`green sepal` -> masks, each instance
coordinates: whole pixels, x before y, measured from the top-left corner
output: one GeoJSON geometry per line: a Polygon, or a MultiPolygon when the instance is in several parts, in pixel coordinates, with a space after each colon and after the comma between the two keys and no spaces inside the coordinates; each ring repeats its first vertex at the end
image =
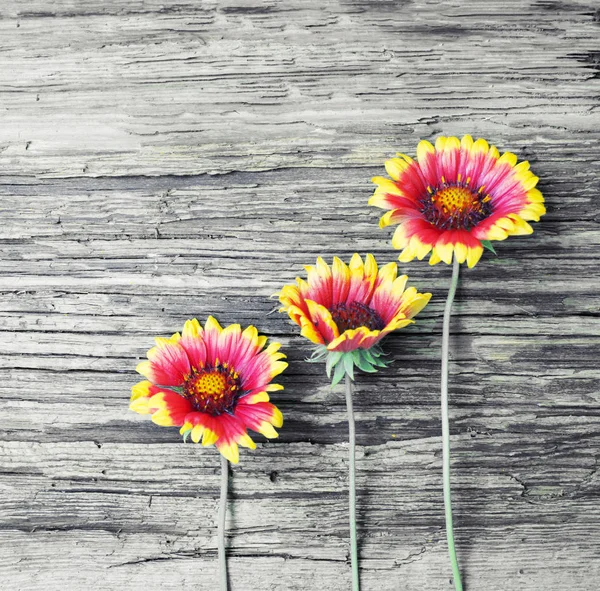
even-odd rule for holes
{"type": "Polygon", "coordinates": [[[331,374],[332,370],[340,361],[342,357],[342,352],[333,351],[328,354],[326,361],[326,371],[328,378],[331,378],[331,374]]]}
{"type": "Polygon", "coordinates": [[[377,361],[377,359],[373,352],[369,350],[364,350],[364,353],[363,353],[365,360],[371,364],[375,364],[377,361]]]}
{"type": "Polygon", "coordinates": [[[326,358],[329,353],[325,345],[318,345],[314,350],[310,357],[305,360],[311,363],[316,363],[322,361],[326,358]]]}
{"type": "Polygon", "coordinates": [[[187,443],[187,440],[190,435],[192,431],[192,429],[187,429],[183,434],[183,439],[184,443],[187,443]]]}
{"type": "Polygon", "coordinates": [[[335,368],[335,370],[331,385],[333,387],[339,383],[344,377],[346,372],[345,367],[345,363],[338,363],[335,368]]]}
{"type": "Polygon", "coordinates": [[[349,379],[354,380],[354,363],[353,359],[352,352],[347,352],[342,355],[346,374],[351,378],[349,379]]]}
{"type": "Polygon", "coordinates": [[[389,364],[378,358],[384,354],[381,350],[365,350],[364,354],[367,361],[372,365],[376,367],[383,368],[387,368],[389,364]]]}
{"type": "Polygon", "coordinates": [[[497,256],[497,254],[490,240],[480,240],[482,246],[490,251],[495,255],[497,256]]]}
{"type": "Polygon", "coordinates": [[[331,379],[331,386],[333,387],[340,383],[343,378],[347,375],[351,380],[354,380],[354,371],[355,367],[364,372],[369,373],[376,373],[381,368],[387,368],[389,363],[380,358],[385,355],[380,346],[374,346],[369,349],[357,349],[349,352],[331,351],[327,350],[326,345],[317,345],[310,357],[305,361],[313,363],[325,360],[325,367],[328,378],[331,379]]]}
{"type": "Polygon", "coordinates": [[[389,366],[389,362],[386,362],[380,359],[376,359],[376,361],[374,365],[380,368],[386,368],[389,366]]]}
{"type": "Polygon", "coordinates": [[[370,349],[373,354],[377,357],[383,356],[387,356],[387,355],[379,345],[376,345],[370,349]]]}
{"type": "Polygon", "coordinates": [[[378,370],[367,360],[365,356],[364,357],[358,349],[352,352],[353,359],[355,366],[359,368],[362,371],[369,373],[376,373],[378,370]]]}
{"type": "Polygon", "coordinates": [[[171,386],[167,386],[157,385],[157,387],[163,389],[172,391],[180,395],[184,395],[184,389],[183,387],[171,386]]]}

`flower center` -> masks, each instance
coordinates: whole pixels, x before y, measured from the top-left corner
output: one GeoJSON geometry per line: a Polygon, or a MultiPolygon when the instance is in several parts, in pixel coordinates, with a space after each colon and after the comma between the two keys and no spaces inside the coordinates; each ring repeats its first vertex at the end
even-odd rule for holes
{"type": "Polygon", "coordinates": [[[490,196],[484,192],[485,186],[476,191],[468,187],[470,178],[464,183],[460,182],[460,177],[457,183],[450,185],[443,180],[442,186],[434,189],[427,187],[428,195],[421,200],[421,210],[427,220],[438,228],[443,230],[458,229],[470,230],[493,212],[490,196]]]}
{"type": "Polygon", "coordinates": [[[335,305],[329,309],[330,313],[340,332],[340,334],[347,330],[353,329],[364,326],[372,330],[381,330],[385,327],[385,323],[377,311],[362,303],[355,301],[350,304],[340,303],[335,305]]]}
{"type": "Polygon", "coordinates": [[[438,207],[450,210],[463,210],[472,204],[476,198],[469,189],[462,187],[447,187],[438,192],[432,199],[432,201],[437,201],[438,207]]]}
{"type": "Polygon", "coordinates": [[[219,415],[225,412],[232,411],[240,391],[240,382],[239,375],[226,363],[222,365],[218,362],[214,365],[209,365],[199,368],[193,368],[191,373],[187,377],[183,386],[183,396],[190,401],[196,411],[207,413],[214,416],[219,415]]]}

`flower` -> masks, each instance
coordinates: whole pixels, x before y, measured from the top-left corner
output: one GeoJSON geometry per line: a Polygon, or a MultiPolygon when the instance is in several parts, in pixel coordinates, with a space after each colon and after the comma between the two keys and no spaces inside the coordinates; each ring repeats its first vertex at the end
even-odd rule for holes
{"type": "MultiPolygon", "coordinates": [[[[377,362],[381,352],[376,346],[389,333],[414,322],[412,318],[428,303],[431,294],[418,293],[414,287],[405,289],[408,276],[397,277],[397,265],[393,262],[379,268],[372,254],[367,254],[364,262],[358,254],[354,254],[349,265],[334,256],[332,268],[319,256],[316,266],[306,266],[308,280],[296,279],[297,285],[285,285],[278,295],[283,306],[279,311],[287,312],[290,318],[301,327],[301,334],[317,345],[315,361],[328,356],[327,364],[328,374],[339,361],[344,360],[346,371],[351,374],[354,364],[365,371],[376,371],[374,366],[383,365],[382,361],[377,362]]],[[[344,370],[339,370],[336,377],[334,384],[344,375],[344,370]]]]}
{"type": "Polygon", "coordinates": [[[148,379],[133,386],[130,409],[141,414],[151,414],[153,422],[162,426],[181,426],[180,432],[186,441],[189,435],[195,444],[201,441],[204,446],[215,444],[222,455],[234,464],[239,460],[238,445],[252,449],[257,447],[246,431],[248,427],[270,439],[279,436],[273,427],[282,427],[283,415],[269,400],[269,392],[283,389],[282,385],[269,383],[288,366],[281,359],[286,357],[278,351],[280,343],[272,343],[263,351],[267,338],[259,335],[256,327],[250,326],[243,331],[238,323],[222,328],[213,317],[209,316],[203,329],[196,319],[187,320],[181,335],[177,333],[170,338],[155,338],[156,346],[147,352],[148,360],[140,363],[135,370],[148,379]]]}
{"type": "Polygon", "coordinates": [[[527,160],[517,164],[517,157],[509,151],[500,156],[498,149],[482,138],[474,142],[470,135],[466,135],[460,140],[455,137],[438,137],[434,145],[424,140],[417,145],[417,161],[401,153],[384,163],[391,180],[380,176],[372,179],[378,186],[368,204],[388,210],[380,219],[380,228],[399,223],[392,240],[393,247],[402,250],[398,258],[402,262],[409,262],[416,257],[420,260],[432,251],[429,263],[433,265],[441,261],[450,264],[454,255],[459,263],[467,262],[468,267],[473,267],[481,257],[484,246],[492,250],[490,240],[503,240],[509,236],[531,234],[533,230],[528,221],[538,221],[545,212],[543,196],[536,186],[539,179],[530,172],[527,160]]]}

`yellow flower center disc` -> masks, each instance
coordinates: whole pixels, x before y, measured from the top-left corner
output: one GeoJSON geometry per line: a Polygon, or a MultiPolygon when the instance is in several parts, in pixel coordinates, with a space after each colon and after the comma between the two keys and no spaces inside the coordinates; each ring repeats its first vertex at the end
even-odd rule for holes
{"type": "Polygon", "coordinates": [[[439,207],[448,211],[461,211],[475,204],[478,198],[468,189],[464,187],[448,187],[439,191],[432,199],[439,207]]]}
{"type": "Polygon", "coordinates": [[[444,182],[444,186],[438,189],[427,188],[428,195],[424,196],[421,202],[422,208],[421,210],[427,220],[441,230],[463,229],[468,230],[492,214],[491,198],[484,193],[484,186],[477,191],[473,191],[463,183],[449,186],[444,182]]]}
{"type": "Polygon", "coordinates": [[[216,416],[225,412],[232,411],[241,392],[241,383],[238,373],[226,363],[219,363],[192,369],[183,386],[183,395],[193,404],[195,411],[204,412],[216,416]]]}
{"type": "Polygon", "coordinates": [[[213,372],[201,374],[195,382],[194,387],[197,393],[201,393],[208,396],[212,396],[218,398],[223,396],[223,392],[226,386],[226,378],[220,373],[213,371],[213,372]]]}

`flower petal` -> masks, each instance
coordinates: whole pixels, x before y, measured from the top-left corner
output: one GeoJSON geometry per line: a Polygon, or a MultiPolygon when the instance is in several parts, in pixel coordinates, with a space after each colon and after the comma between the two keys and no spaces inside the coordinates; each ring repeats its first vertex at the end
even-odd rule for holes
{"type": "Polygon", "coordinates": [[[220,435],[216,443],[216,447],[223,456],[233,464],[237,464],[239,460],[239,452],[238,445],[240,443],[246,447],[255,448],[256,446],[246,432],[246,428],[242,420],[235,416],[224,413],[218,417],[220,431],[220,435]]]}
{"type": "MultiPolygon", "coordinates": [[[[350,287],[350,271],[347,265],[337,257],[334,257],[332,275],[333,275],[332,294],[332,304],[344,303],[346,301],[348,292],[350,287]]],[[[314,300],[321,302],[320,300],[314,300]]]]}
{"type": "Polygon", "coordinates": [[[286,357],[278,351],[280,344],[273,341],[267,349],[252,357],[247,364],[240,376],[242,383],[242,389],[247,392],[252,393],[259,391],[264,391],[266,386],[275,376],[280,374],[289,364],[280,360],[286,357]]]}
{"type": "Polygon", "coordinates": [[[185,423],[189,423],[193,426],[192,433],[192,440],[196,443],[200,442],[200,437],[202,437],[202,446],[208,446],[213,445],[217,441],[220,436],[221,431],[219,423],[218,417],[214,417],[206,413],[195,411],[190,411],[185,417],[185,423]]]}
{"type": "Polygon", "coordinates": [[[131,394],[129,409],[139,414],[150,414],[158,410],[150,404],[150,401],[155,394],[163,391],[146,380],[138,383],[132,387],[132,396],[131,394]]]}
{"type": "Polygon", "coordinates": [[[307,265],[305,268],[308,274],[308,289],[306,294],[303,294],[305,299],[309,299],[318,302],[327,307],[331,307],[333,300],[333,292],[332,294],[333,284],[332,271],[327,263],[320,257],[318,257],[316,266],[307,265]]]}
{"type": "Polygon", "coordinates": [[[238,404],[234,415],[248,428],[260,433],[268,438],[275,438],[279,436],[273,427],[280,428],[283,424],[283,416],[277,407],[270,403],[263,402],[251,405],[238,404]]]}
{"type": "Polygon", "coordinates": [[[360,348],[364,340],[368,338],[373,339],[373,344],[383,338],[383,334],[380,338],[380,331],[372,330],[364,326],[353,329],[347,330],[336,339],[330,343],[326,348],[331,351],[349,352],[360,348]]]}
{"type": "Polygon", "coordinates": [[[216,363],[218,356],[218,344],[220,335],[223,329],[216,319],[212,316],[209,316],[205,324],[204,331],[204,341],[206,349],[206,363],[214,365],[216,363]]]}
{"type": "Polygon", "coordinates": [[[333,319],[329,310],[323,306],[311,300],[306,300],[309,309],[310,317],[313,325],[323,338],[323,342],[327,343],[339,336],[339,331],[337,326],[333,319]]]}
{"type": "Polygon", "coordinates": [[[148,360],[137,365],[137,371],[156,385],[169,386],[179,386],[184,383],[185,378],[190,372],[190,365],[188,357],[182,346],[173,337],[170,339],[156,338],[157,346],[149,350],[147,354],[148,360]]]}
{"type": "Polygon", "coordinates": [[[186,417],[192,409],[191,403],[183,397],[173,392],[162,391],[150,398],[149,406],[157,410],[152,416],[152,420],[157,424],[163,426],[182,426],[186,421],[186,417]]]}
{"type": "Polygon", "coordinates": [[[377,277],[377,264],[374,258],[371,254],[367,255],[364,263],[359,255],[355,253],[352,258],[349,266],[351,275],[350,280],[350,285],[346,299],[346,304],[350,304],[357,301],[368,303],[372,295],[377,277]]]}
{"type": "Polygon", "coordinates": [[[192,319],[185,322],[180,344],[186,352],[192,367],[198,367],[206,363],[206,347],[204,341],[204,332],[200,324],[197,319],[192,319]]]}

